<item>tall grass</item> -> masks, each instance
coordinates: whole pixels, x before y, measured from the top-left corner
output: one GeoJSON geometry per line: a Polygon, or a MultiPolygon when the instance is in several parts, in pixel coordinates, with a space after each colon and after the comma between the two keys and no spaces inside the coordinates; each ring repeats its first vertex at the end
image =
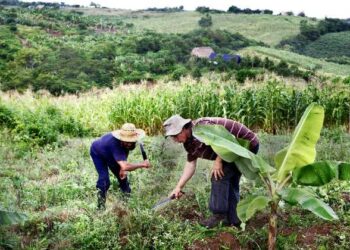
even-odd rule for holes
{"type": "Polygon", "coordinates": [[[326,113],[325,126],[349,126],[350,102],[350,90],[345,86],[325,85],[321,88],[311,85],[301,88],[291,87],[276,81],[269,81],[264,83],[256,84],[248,88],[233,84],[182,82],[177,86],[173,83],[162,83],[155,85],[146,85],[148,84],[122,86],[110,91],[93,91],[79,96],[69,95],[55,98],[48,95],[39,95],[28,92],[23,96],[3,94],[3,105],[21,110],[27,107],[34,111],[43,106],[53,106],[65,117],[73,118],[93,135],[97,135],[118,128],[125,122],[131,122],[145,130],[151,135],[162,133],[162,122],[172,115],[177,114],[194,119],[206,116],[225,117],[237,120],[252,128],[274,133],[287,130],[296,125],[306,107],[312,102],[316,102],[324,106],[326,113]]]}

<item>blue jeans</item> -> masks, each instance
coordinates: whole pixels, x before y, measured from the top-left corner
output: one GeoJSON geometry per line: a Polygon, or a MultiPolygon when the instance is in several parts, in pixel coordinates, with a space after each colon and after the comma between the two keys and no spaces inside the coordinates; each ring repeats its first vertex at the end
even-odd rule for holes
{"type": "Polygon", "coordinates": [[[91,148],[90,151],[90,155],[92,159],[96,169],[98,173],[98,178],[97,182],[96,187],[99,191],[100,195],[105,198],[108,190],[110,186],[110,182],[109,173],[108,169],[110,169],[119,182],[119,186],[122,192],[125,193],[130,193],[131,189],[127,178],[121,180],[119,174],[120,168],[117,163],[113,164],[109,164],[106,162],[91,148]]]}
{"type": "MultiPolygon", "coordinates": [[[[239,201],[240,197],[240,190],[239,185],[241,174],[234,162],[230,163],[223,161],[223,167],[224,175],[221,179],[215,180],[214,176],[211,179],[211,194],[209,204],[209,209],[215,214],[226,214],[228,219],[231,224],[236,225],[240,224],[240,221],[237,215],[237,205],[239,201]]],[[[259,148],[259,144],[252,152],[257,153],[259,148]]]]}

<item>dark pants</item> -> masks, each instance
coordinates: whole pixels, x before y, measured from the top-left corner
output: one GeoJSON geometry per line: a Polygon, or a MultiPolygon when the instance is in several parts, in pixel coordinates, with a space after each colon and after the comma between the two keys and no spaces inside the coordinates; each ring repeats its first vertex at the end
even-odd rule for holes
{"type": "MultiPolygon", "coordinates": [[[[223,161],[223,166],[224,176],[216,181],[214,177],[211,178],[212,187],[211,190],[211,194],[209,204],[209,209],[215,214],[226,214],[230,223],[236,225],[240,223],[240,221],[237,215],[237,205],[239,201],[240,197],[239,190],[239,185],[241,174],[234,162],[230,163],[223,161]]],[[[258,145],[253,151],[253,153],[258,153],[258,145]]]]}
{"type": "Polygon", "coordinates": [[[96,186],[96,187],[99,191],[100,195],[105,198],[108,190],[110,186],[109,172],[108,169],[110,169],[119,182],[119,186],[122,192],[125,193],[130,193],[131,191],[128,180],[126,178],[122,180],[119,175],[120,167],[116,164],[109,164],[106,162],[91,148],[90,150],[90,154],[96,169],[98,173],[98,180],[96,186]]]}

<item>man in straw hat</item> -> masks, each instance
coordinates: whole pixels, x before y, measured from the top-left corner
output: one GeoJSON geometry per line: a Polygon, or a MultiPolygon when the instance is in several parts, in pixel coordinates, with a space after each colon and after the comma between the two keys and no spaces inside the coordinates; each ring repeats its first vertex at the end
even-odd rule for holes
{"type": "Polygon", "coordinates": [[[187,161],[185,165],[183,173],[178,182],[174,190],[171,192],[170,197],[174,195],[177,199],[183,194],[181,190],[190,179],[194,175],[197,163],[197,159],[201,158],[214,161],[212,170],[211,187],[211,192],[209,204],[209,208],[213,214],[211,217],[200,222],[200,224],[208,228],[212,228],[221,223],[226,226],[234,226],[239,227],[241,223],[237,215],[236,207],[239,201],[239,183],[241,175],[234,162],[230,163],[224,161],[215,153],[211,147],[206,145],[193,136],[192,132],[192,128],[199,124],[216,125],[222,125],[232,134],[237,138],[241,138],[250,142],[250,150],[255,153],[258,153],[259,143],[256,134],[240,123],[229,119],[221,118],[216,118],[206,117],[191,121],[191,119],[185,119],[178,115],[174,115],[164,122],[165,136],[170,136],[175,142],[182,143],[187,153],[187,161]]]}
{"type": "Polygon", "coordinates": [[[96,186],[98,190],[98,209],[105,209],[106,194],[110,186],[110,182],[108,169],[110,169],[118,180],[120,189],[124,193],[130,193],[131,191],[128,180],[126,175],[126,171],[133,171],[140,168],[150,168],[150,163],[147,159],[139,163],[131,163],[127,161],[129,151],[134,149],[138,140],[145,136],[145,132],[141,129],[136,129],[135,125],[130,123],[125,123],[120,129],[104,135],[92,143],[90,150],[90,154],[96,168],[98,174],[98,178],[96,186]]]}

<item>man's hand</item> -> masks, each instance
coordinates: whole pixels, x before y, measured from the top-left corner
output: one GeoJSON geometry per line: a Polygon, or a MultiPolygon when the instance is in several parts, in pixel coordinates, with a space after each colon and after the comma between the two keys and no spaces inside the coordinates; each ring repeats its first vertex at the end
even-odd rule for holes
{"type": "Polygon", "coordinates": [[[176,187],[170,194],[168,197],[170,198],[171,197],[174,195],[176,199],[180,198],[183,194],[183,193],[180,188],[176,187]]]}
{"type": "Polygon", "coordinates": [[[211,174],[212,174],[213,177],[214,175],[215,180],[221,179],[224,175],[223,167],[221,158],[217,157],[215,161],[214,162],[214,163],[211,174]]]}
{"type": "Polygon", "coordinates": [[[150,168],[151,166],[151,165],[148,159],[144,160],[144,162],[142,164],[142,168],[150,168]]]}
{"type": "Polygon", "coordinates": [[[120,179],[122,179],[122,180],[126,178],[127,176],[127,174],[128,172],[121,169],[120,168],[119,175],[120,179]]]}

